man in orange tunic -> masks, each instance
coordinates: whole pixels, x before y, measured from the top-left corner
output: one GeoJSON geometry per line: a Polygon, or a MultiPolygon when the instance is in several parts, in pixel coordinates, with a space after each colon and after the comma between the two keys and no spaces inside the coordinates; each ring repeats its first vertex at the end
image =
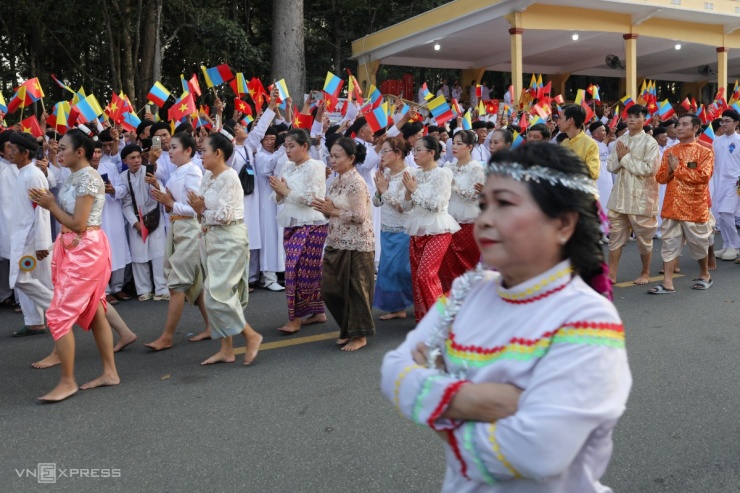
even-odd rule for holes
{"type": "Polygon", "coordinates": [[[661,255],[664,263],[665,279],[662,284],[650,290],[650,294],[659,294],[674,293],[673,274],[676,261],[681,252],[684,242],[688,244],[691,255],[699,263],[700,275],[694,282],[693,289],[707,290],[712,284],[708,268],[708,253],[712,231],[709,208],[709,182],[713,174],[714,160],[713,150],[699,144],[696,140],[696,135],[702,125],[699,118],[689,113],[679,118],[676,128],[679,143],[665,151],[656,179],[658,183],[667,185],[661,216],[663,220],[661,227],[662,248],[661,255]]]}

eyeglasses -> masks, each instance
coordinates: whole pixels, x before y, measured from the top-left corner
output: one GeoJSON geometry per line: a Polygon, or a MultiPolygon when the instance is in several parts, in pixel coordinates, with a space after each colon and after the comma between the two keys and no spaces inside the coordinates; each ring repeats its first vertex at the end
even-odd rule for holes
{"type": "Polygon", "coordinates": [[[379,153],[381,155],[383,155],[388,153],[395,152],[391,149],[381,149],[379,153]]]}
{"type": "Polygon", "coordinates": [[[720,125],[730,125],[734,123],[734,120],[726,120],[724,119],[720,121],[720,125]]]}

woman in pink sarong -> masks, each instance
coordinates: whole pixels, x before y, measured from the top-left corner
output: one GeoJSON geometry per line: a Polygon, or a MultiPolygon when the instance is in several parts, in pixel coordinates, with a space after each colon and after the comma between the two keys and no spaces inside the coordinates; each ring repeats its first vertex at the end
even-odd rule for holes
{"type": "Polygon", "coordinates": [[[103,374],[80,388],[85,389],[118,384],[120,380],[116,370],[113,353],[113,340],[111,328],[105,317],[106,305],[105,288],[111,273],[111,259],[108,239],[101,228],[102,212],[105,199],[104,184],[100,176],[90,165],[94,150],[94,142],[80,130],[75,129],[68,132],[59,143],[60,164],[72,172],[58,194],[58,204],[49,190],[31,189],[29,195],[32,201],[39,206],[48,209],[63,227],[55,243],[52,258],[52,278],[54,293],[51,305],[47,312],[47,324],[55,341],[55,351],[60,358],[61,378],[57,386],[49,393],[39,398],[42,402],[58,402],[74,395],[79,388],[74,377],[74,364],[75,342],[72,328],[75,323],[86,330],[92,330],[103,364],[103,374]]]}

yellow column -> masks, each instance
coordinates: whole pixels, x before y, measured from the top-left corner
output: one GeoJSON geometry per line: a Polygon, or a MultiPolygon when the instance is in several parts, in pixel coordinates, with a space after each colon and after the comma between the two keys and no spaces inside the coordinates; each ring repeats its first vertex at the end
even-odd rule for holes
{"type": "Polygon", "coordinates": [[[377,86],[376,75],[380,65],[380,61],[369,61],[358,66],[357,78],[364,93],[370,87],[370,83],[377,86]]]}
{"type": "Polygon", "coordinates": [[[470,84],[471,86],[472,81],[476,81],[476,83],[480,84],[486,69],[485,67],[477,67],[479,68],[467,69],[463,69],[460,80],[460,84],[463,89],[463,95],[462,99],[469,102],[470,97],[469,88],[470,84]]]}
{"type": "Polygon", "coordinates": [[[727,93],[727,71],[728,53],[729,49],[725,47],[716,47],[717,54],[717,58],[718,66],[717,75],[718,91],[724,88],[725,92],[725,100],[729,100],[729,97],[727,93]]]}
{"type": "Polygon", "coordinates": [[[511,75],[512,85],[514,86],[515,104],[519,99],[523,86],[523,67],[522,40],[523,28],[517,27],[509,28],[509,32],[511,36],[510,42],[511,48],[511,75]]]}
{"type": "Polygon", "coordinates": [[[624,34],[623,37],[625,44],[625,70],[626,74],[625,81],[625,93],[634,99],[637,97],[637,65],[636,67],[637,49],[636,42],[639,34],[630,33],[628,34],[624,34]]]}
{"type": "Polygon", "coordinates": [[[552,82],[552,91],[551,95],[554,96],[565,94],[565,85],[571,74],[569,73],[562,73],[560,74],[555,74],[547,75],[546,78],[548,81],[552,82]]]}

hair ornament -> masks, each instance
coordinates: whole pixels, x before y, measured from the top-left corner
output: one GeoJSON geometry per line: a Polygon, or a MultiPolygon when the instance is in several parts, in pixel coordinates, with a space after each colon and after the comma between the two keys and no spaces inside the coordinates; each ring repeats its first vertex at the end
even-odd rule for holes
{"type": "Polygon", "coordinates": [[[598,191],[595,181],[590,178],[580,175],[572,175],[553,170],[553,169],[537,165],[529,167],[526,167],[518,163],[504,163],[490,162],[486,168],[486,175],[494,174],[511,178],[521,182],[527,182],[531,181],[537,183],[546,182],[553,186],[559,185],[570,189],[579,191],[593,196],[598,198],[598,191]]]}

